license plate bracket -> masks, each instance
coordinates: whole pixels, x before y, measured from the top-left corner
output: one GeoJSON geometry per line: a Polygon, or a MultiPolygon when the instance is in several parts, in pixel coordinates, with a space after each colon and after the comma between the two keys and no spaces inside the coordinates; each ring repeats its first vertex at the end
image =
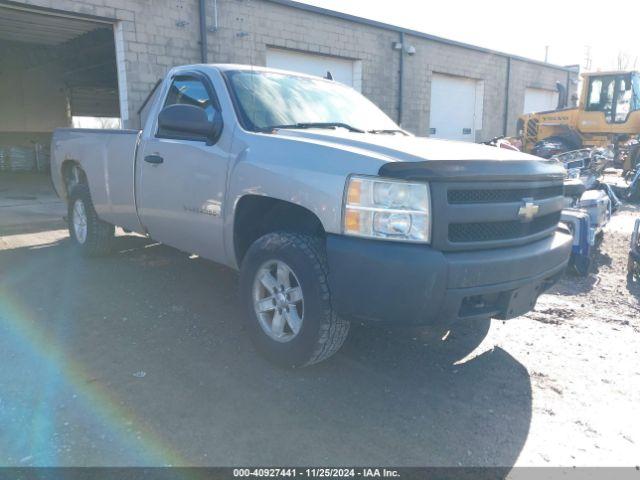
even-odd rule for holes
{"type": "Polygon", "coordinates": [[[540,283],[536,283],[524,286],[506,293],[506,297],[503,312],[504,312],[503,319],[509,319],[520,316],[532,310],[535,305],[540,292],[540,283]]]}

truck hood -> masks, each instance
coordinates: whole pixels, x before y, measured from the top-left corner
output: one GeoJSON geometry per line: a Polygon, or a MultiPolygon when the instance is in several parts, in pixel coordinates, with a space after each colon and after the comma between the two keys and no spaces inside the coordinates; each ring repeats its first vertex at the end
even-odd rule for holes
{"type": "Polygon", "coordinates": [[[412,162],[430,160],[537,160],[541,158],[523,153],[474,143],[412,136],[406,136],[399,134],[368,134],[354,133],[339,129],[333,130],[318,129],[288,130],[278,130],[278,135],[314,142],[329,143],[338,148],[342,147],[347,148],[353,147],[370,151],[373,153],[388,156],[390,161],[412,162]]]}
{"type": "Polygon", "coordinates": [[[479,175],[486,179],[504,180],[511,179],[534,179],[547,180],[564,178],[565,172],[563,168],[557,161],[546,159],[520,152],[474,143],[392,134],[362,134],[339,129],[334,130],[314,129],[303,130],[283,129],[278,131],[277,135],[296,141],[303,141],[338,149],[367,153],[378,158],[382,157],[387,161],[380,169],[380,175],[409,179],[426,179],[431,180],[456,178],[457,180],[474,179],[479,175]]]}

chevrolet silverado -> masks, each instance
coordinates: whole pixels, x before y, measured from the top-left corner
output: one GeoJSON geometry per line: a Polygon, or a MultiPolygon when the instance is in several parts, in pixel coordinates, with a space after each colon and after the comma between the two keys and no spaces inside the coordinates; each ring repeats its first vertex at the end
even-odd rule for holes
{"type": "Polygon", "coordinates": [[[52,142],[52,176],[57,193],[68,202],[69,234],[79,250],[89,256],[110,252],[116,226],[239,270],[241,295],[249,332],[256,347],[271,360],[289,366],[305,366],[324,360],[342,347],[352,321],[428,326],[435,331],[443,331],[454,321],[474,322],[480,319],[517,317],[532,309],[539,295],[555,281],[567,265],[573,240],[559,228],[563,199],[564,169],[555,161],[488,146],[416,137],[400,128],[374,104],[354,90],[331,80],[263,68],[235,65],[192,65],[173,68],[159,87],[142,130],[56,129],[52,142]]]}

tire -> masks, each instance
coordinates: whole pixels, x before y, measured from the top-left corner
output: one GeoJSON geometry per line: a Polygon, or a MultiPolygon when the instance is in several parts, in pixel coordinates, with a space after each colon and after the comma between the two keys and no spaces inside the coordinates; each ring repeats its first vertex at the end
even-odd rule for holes
{"type": "Polygon", "coordinates": [[[635,171],[636,169],[640,168],[640,144],[638,144],[633,147],[632,148],[630,154],[631,159],[630,164],[630,169],[631,171],[635,171]]]}
{"type": "Polygon", "coordinates": [[[253,243],[246,254],[242,263],[240,278],[240,295],[246,309],[245,315],[248,331],[257,350],[270,361],[282,367],[304,367],[326,360],[340,349],[348,335],[350,323],[336,314],[332,307],[328,279],[328,268],[323,242],[318,238],[307,235],[285,232],[276,232],[264,235],[253,243]],[[287,300],[283,299],[282,285],[294,295],[286,295],[287,300]],[[276,315],[283,315],[285,319],[276,321],[276,315]],[[288,269],[287,275],[280,275],[288,269]]]}
{"type": "Polygon", "coordinates": [[[574,275],[582,277],[588,276],[590,271],[591,265],[591,257],[577,256],[574,259],[573,257],[570,264],[571,266],[571,271],[574,275]]]}
{"type": "Polygon", "coordinates": [[[95,211],[91,198],[88,186],[84,184],[77,184],[71,191],[68,201],[68,227],[70,236],[75,245],[83,255],[89,257],[106,255],[111,252],[115,235],[115,227],[99,219],[95,211]],[[80,210],[84,212],[85,229],[80,226],[83,215],[77,212],[80,210]]]}
{"type": "Polygon", "coordinates": [[[640,265],[633,256],[631,251],[628,256],[627,273],[627,280],[631,282],[635,280],[640,281],[640,265]]]}

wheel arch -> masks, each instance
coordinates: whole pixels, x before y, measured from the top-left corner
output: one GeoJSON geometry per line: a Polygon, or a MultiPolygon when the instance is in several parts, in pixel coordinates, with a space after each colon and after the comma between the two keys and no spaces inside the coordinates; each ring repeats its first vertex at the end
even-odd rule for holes
{"type": "Polygon", "coordinates": [[[71,189],[77,184],[83,184],[88,185],[87,175],[79,161],[72,159],[65,159],[61,165],[60,170],[62,181],[62,185],[64,198],[68,199],[71,189]]]}
{"type": "Polygon", "coordinates": [[[321,221],[317,215],[307,208],[294,203],[272,197],[252,194],[248,194],[243,196],[238,200],[234,210],[233,231],[233,251],[238,267],[241,263],[247,251],[253,242],[265,234],[276,231],[286,231],[294,233],[301,233],[318,236],[324,238],[326,233],[321,221]]]}

